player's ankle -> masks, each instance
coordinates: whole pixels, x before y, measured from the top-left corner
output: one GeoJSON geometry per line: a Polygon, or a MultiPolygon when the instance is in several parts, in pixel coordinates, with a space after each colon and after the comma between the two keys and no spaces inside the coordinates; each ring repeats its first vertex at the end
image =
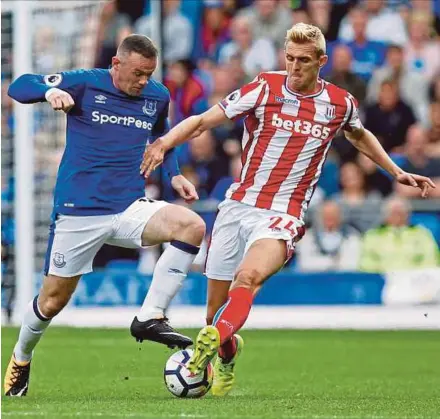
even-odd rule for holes
{"type": "Polygon", "coordinates": [[[165,317],[163,312],[147,312],[145,313],[140,313],[136,316],[138,320],[138,321],[143,322],[150,320],[157,320],[164,319],[165,317]]]}

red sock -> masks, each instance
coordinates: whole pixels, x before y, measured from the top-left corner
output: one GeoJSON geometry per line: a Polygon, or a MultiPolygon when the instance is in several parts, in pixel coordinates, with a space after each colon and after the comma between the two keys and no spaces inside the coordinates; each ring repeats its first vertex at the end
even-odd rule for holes
{"type": "Polygon", "coordinates": [[[230,291],[228,302],[216,312],[214,325],[218,330],[220,334],[220,344],[222,345],[232,338],[234,333],[240,329],[244,324],[249,314],[253,300],[253,293],[248,289],[241,286],[230,291]]]}
{"type": "Polygon", "coordinates": [[[228,362],[232,359],[236,352],[237,348],[236,340],[233,335],[232,338],[224,342],[220,347],[218,351],[219,356],[224,360],[228,362]]]}

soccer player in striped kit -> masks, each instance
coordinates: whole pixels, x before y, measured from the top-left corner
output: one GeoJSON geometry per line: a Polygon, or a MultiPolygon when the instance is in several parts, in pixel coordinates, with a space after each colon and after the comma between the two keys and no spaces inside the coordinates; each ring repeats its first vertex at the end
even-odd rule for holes
{"type": "Polygon", "coordinates": [[[243,326],[248,316],[256,293],[270,276],[280,270],[293,253],[296,243],[304,233],[304,216],[317,183],[332,140],[339,131],[343,130],[347,139],[359,150],[384,169],[400,183],[419,188],[424,198],[435,185],[429,178],[404,172],[388,156],[375,136],[363,127],[358,115],[357,102],[349,92],[319,78],[319,71],[327,62],[325,37],[317,26],[298,23],[287,32],[285,47],[286,70],[261,73],[254,81],[233,92],[222,101],[203,114],[191,117],[180,123],[147,150],[140,170],[147,176],[161,162],[166,151],[191,138],[230,119],[245,117],[242,144],[242,170],[240,180],[231,185],[219,207],[206,264],[206,274],[209,279],[208,294],[207,325],[198,335],[193,356],[188,362],[188,369],[195,373],[202,371],[217,352],[219,356],[215,364],[213,395],[226,395],[232,387],[234,379],[234,366],[243,347],[243,339],[235,333],[243,326]]]}

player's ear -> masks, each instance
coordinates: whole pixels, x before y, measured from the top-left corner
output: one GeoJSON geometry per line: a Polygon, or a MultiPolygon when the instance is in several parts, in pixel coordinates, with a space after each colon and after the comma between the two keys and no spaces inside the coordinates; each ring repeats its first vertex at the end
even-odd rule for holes
{"type": "Polygon", "coordinates": [[[319,67],[321,68],[327,64],[328,60],[328,56],[326,55],[322,55],[319,59],[319,67]]]}
{"type": "Polygon", "coordinates": [[[118,68],[121,62],[119,58],[117,56],[113,56],[115,57],[112,57],[112,67],[117,68],[118,68]]]}

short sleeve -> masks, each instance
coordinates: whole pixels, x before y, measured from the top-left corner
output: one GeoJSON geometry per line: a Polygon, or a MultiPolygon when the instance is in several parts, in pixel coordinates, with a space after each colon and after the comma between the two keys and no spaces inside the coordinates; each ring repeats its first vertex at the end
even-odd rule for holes
{"type": "Polygon", "coordinates": [[[358,104],[357,100],[349,93],[346,99],[348,108],[349,116],[347,122],[344,124],[343,129],[350,132],[354,130],[362,129],[363,125],[359,117],[358,104]]]}
{"type": "Polygon", "coordinates": [[[232,119],[244,116],[250,113],[260,105],[267,87],[267,83],[263,80],[255,79],[255,80],[232,92],[219,103],[219,105],[224,111],[226,115],[229,119],[232,119]]]}

